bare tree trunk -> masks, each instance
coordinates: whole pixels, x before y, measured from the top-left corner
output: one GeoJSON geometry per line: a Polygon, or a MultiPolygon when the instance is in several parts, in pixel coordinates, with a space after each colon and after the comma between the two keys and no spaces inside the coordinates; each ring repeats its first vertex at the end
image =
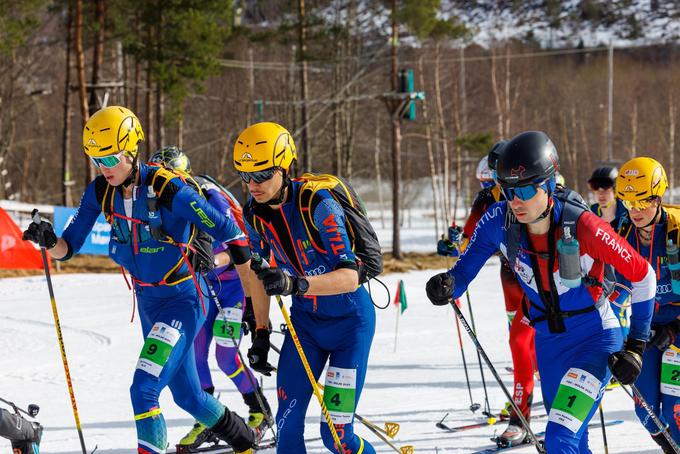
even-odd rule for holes
{"type": "Polygon", "coordinates": [[[444,215],[447,220],[452,212],[452,208],[450,192],[453,184],[450,166],[450,161],[448,141],[448,136],[445,123],[441,89],[440,60],[440,53],[441,45],[439,41],[435,44],[435,69],[434,74],[436,117],[438,133],[437,135],[443,151],[443,168],[444,172],[443,176],[444,184],[444,215]]]}
{"type": "MultiPolygon", "coordinates": [[[[255,100],[255,76],[254,72],[253,49],[249,47],[248,52],[249,65],[248,70],[249,102],[247,106],[246,113],[246,127],[255,122],[253,112],[253,108],[255,100]]],[[[260,121],[259,119],[256,121],[260,121]]]]}
{"type": "MultiPolygon", "coordinates": [[[[89,118],[89,114],[87,94],[85,70],[85,59],[83,45],[83,14],[82,10],[83,0],[75,0],[75,21],[74,40],[76,56],[78,80],[79,96],[81,110],[82,126],[84,127],[89,118]]],[[[84,163],[85,166],[84,181],[85,186],[94,179],[95,174],[95,170],[89,159],[85,158],[84,163]]]]}
{"type": "Polygon", "coordinates": [[[376,181],[378,188],[378,195],[380,211],[380,215],[382,228],[385,228],[384,205],[382,186],[381,176],[380,159],[380,136],[381,132],[380,127],[380,118],[379,114],[376,114],[376,136],[375,143],[374,160],[376,181]]]}
{"type": "Polygon", "coordinates": [[[301,137],[302,142],[303,160],[304,172],[312,172],[312,157],[310,153],[310,149],[308,129],[308,113],[307,109],[308,91],[308,76],[306,56],[306,29],[305,0],[298,0],[299,14],[298,40],[299,50],[300,76],[300,82],[302,126],[301,137]]]}
{"type": "Polygon", "coordinates": [[[676,122],[677,108],[674,102],[674,98],[671,91],[669,98],[669,157],[669,165],[670,169],[669,176],[669,183],[671,188],[670,203],[673,204],[675,199],[674,191],[675,187],[675,158],[674,160],[675,152],[675,140],[676,122]]]}
{"type": "Polygon", "coordinates": [[[638,124],[638,104],[637,100],[635,100],[631,117],[631,131],[632,135],[631,146],[631,158],[636,157],[637,146],[638,124]]]}
{"type": "MultiPolygon", "coordinates": [[[[164,98],[161,85],[157,82],[155,93],[155,106],[156,114],[155,118],[156,128],[156,139],[155,150],[162,148],[165,144],[165,137],[164,114],[164,98]]],[[[153,150],[149,150],[150,155],[153,150]]]]}
{"type": "Polygon", "coordinates": [[[145,138],[146,149],[143,155],[144,162],[148,161],[153,147],[155,137],[154,130],[152,98],[153,94],[153,86],[151,72],[151,65],[150,61],[147,65],[146,73],[145,112],[146,115],[145,122],[146,131],[145,138]]]}
{"type": "Polygon", "coordinates": [[[66,57],[65,74],[64,93],[63,116],[62,145],[62,185],[63,191],[62,202],[64,206],[73,206],[72,187],[74,183],[71,179],[70,171],[71,163],[71,154],[69,149],[70,141],[71,118],[70,99],[70,95],[71,91],[70,86],[71,82],[72,26],[73,19],[72,14],[72,10],[70,3],[67,9],[66,30],[66,57]]]}
{"type": "Polygon", "coordinates": [[[497,62],[496,51],[493,46],[491,49],[491,75],[492,87],[496,109],[497,115],[497,129],[498,137],[502,138],[505,137],[504,132],[504,128],[502,104],[501,95],[500,91],[498,87],[497,66],[497,62]]]}
{"type": "Polygon", "coordinates": [[[97,86],[100,80],[101,67],[103,63],[104,45],[105,15],[105,0],[95,0],[95,21],[97,26],[94,38],[93,63],[92,64],[91,83],[90,96],[88,106],[90,116],[96,112],[101,106],[97,94],[97,86]]]}
{"type": "Polygon", "coordinates": [[[180,115],[177,122],[177,146],[181,149],[183,149],[183,134],[184,124],[183,115],[180,115]]]}
{"type": "MultiPolygon", "coordinates": [[[[422,104],[422,116],[427,138],[426,141],[427,153],[431,179],[431,186],[433,197],[433,211],[435,223],[435,239],[439,240],[439,216],[437,207],[438,201],[438,194],[439,190],[437,180],[437,175],[434,157],[431,126],[429,120],[429,114],[426,100],[422,104]]],[[[421,55],[418,61],[419,63],[419,84],[422,90],[425,86],[424,77],[423,56],[421,55]]]]}

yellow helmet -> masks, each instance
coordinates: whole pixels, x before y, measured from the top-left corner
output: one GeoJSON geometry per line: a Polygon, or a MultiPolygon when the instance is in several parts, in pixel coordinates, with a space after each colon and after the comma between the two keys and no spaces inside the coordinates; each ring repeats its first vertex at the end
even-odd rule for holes
{"type": "Polygon", "coordinates": [[[667,177],[664,168],[658,161],[648,157],[638,157],[627,162],[620,168],[618,176],[616,178],[616,194],[618,198],[624,201],[634,201],[647,199],[654,196],[662,198],[668,187],[667,177]]]}
{"type": "Polygon", "coordinates": [[[233,160],[236,170],[242,172],[252,172],[264,170],[274,167],[279,167],[287,171],[297,158],[296,148],[291,135],[284,127],[272,122],[260,122],[247,127],[238,137],[234,145],[233,160]]]}
{"type": "Polygon", "coordinates": [[[144,134],[138,118],[131,110],[120,106],[111,106],[100,109],[92,115],[85,125],[83,132],[83,145],[85,153],[89,156],[96,158],[118,153],[124,151],[134,157],[137,153],[139,143],[144,141],[144,134]]]}

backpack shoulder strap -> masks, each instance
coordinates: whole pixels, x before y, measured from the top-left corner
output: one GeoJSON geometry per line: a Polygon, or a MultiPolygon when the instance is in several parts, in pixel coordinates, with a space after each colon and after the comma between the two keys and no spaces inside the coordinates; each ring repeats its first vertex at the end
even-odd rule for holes
{"type": "Polygon", "coordinates": [[[555,197],[563,203],[563,206],[560,223],[563,229],[568,229],[571,233],[572,237],[576,238],[577,224],[580,217],[583,213],[590,210],[590,209],[580,194],[575,191],[562,187],[555,192],[555,197]]]}
{"type": "Polygon", "coordinates": [[[111,214],[113,211],[113,200],[115,192],[115,188],[108,184],[105,178],[101,174],[94,179],[94,184],[96,199],[99,204],[107,222],[110,222],[111,214]]]}

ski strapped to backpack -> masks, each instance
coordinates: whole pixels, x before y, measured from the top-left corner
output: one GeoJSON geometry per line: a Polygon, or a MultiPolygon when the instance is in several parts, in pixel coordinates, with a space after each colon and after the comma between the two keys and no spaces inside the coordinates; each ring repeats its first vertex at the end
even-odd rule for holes
{"type": "MultiPolygon", "coordinates": [[[[131,276],[132,281],[141,286],[159,286],[163,285],[174,286],[189,279],[193,280],[203,304],[203,297],[196,274],[203,271],[208,271],[214,267],[214,258],[212,250],[212,238],[192,223],[190,227],[190,233],[188,241],[184,243],[177,242],[162,230],[162,221],[160,217],[160,204],[170,206],[176,187],[168,184],[173,179],[178,177],[203,196],[200,186],[196,181],[187,174],[152,165],[142,186],[152,188],[146,194],[149,213],[149,221],[145,221],[114,212],[114,200],[116,195],[121,196],[120,191],[116,187],[109,185],[103,177],[98,177],[95,181],[95,191],[97,200],[108,223],[112,225],[116,217],[131,223],[132,242],[135,254],[139,253],[138,229],[149,224],[149,230],[155,240],[171,244],[179,249],[181,257],[169,270],[160,282],[148,283],[131,276]],[[188,270],[184,272],[179,272],[185,262],[188,270]]],[[[121,268],[126,279],[125,270],[121,268]]]]}
{"type": "MultiPolygon", "coordinates": [[[[609,294],[613,291],[615,279],[613,266],[606,264],[602,282],[581,270],[581,283],[587,286],[598,286],[602,288],[602,294],[596,303],[581,309],[566,311],[561,310],[558,291],[551,273],[549,289],[543,289],[537,256],[539,254],[529,251],[525,251],[530,255],[531,265],[535,280],[538,293],[543,303],[543,307],[532,303],[535,309],[544,314],[530,319],[527,298],[522,299],[523,310],[531,325],[547,320],[550,333],[561,333],[565,331],[564,319],[570,317],[594,311],[607,301],[609,294]]],[[[548,269],[553,270],[558,254],[556,250],[555,234],[558,227],[562,227],[563,231],[569,230],[571,237],[576,238],[578,220],[583,213],[589,211],[589,207],[578,193],[567,188],[559,187],[552,196],[563,203],[560,224],[553,222],[554,209],[550,214],[551,222],[548,234],[548,269]]],[[[507,241],[507,257],[512,267],[515,264],[519,250],[522,231],[526,231],[526,227],[517,220],[509,208],[506,213],[507,241]]]]}
{"type": "MultiPolygon", "coordinates": [[[[344,213],[347,232],[352,249],[357,258],[359,278],[359,283],[362,284],[382,273],[383,269],[383,260],[379,242],[376,234],[368,219],[366,210],[359,196],[347,181],[337,176],[326,174],[317,175],[306,173],[294,181],[302,182],[302,186],[299,191],[297,203],[305,229],[312,245],[319,253],[326,254],[319,231],[313,220],[313,213],[322,198],[317,196],[318,190],[326,190],[341,207],[344,213]]],[[[254,229],[264,237],[265,225],[253,212],[250,221],[254,229]]]]}

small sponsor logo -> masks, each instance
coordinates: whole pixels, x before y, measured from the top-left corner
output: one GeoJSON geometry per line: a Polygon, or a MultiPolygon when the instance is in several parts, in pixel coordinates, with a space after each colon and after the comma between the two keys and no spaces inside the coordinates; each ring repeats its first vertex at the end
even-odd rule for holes
{"type": "Polygon", "coordinates": [[[99,146],[96,141],[92,138],[90,138],[87,143],[87,146],[94,147],[99,147],[99,146]]]}
{"type": "Polygon", "coordinates": [[[569,377],[574,379],[578,378],[578,374],[571,372],[570,372],[566,375],[569,377]]]}
{"type": "Polygon", "coordinates": [[[639,173],[640,172],[636,169],[629,169],[625,171],[624,175],[627,176],[637,176],[639,173]]]}
{"type": "Polygon", "coordinates": [[[159,247],[154,248],[152,247],[142,247],[139,252],[151,254],[159,252],[162,252],[164,249],[163,245],[159,247]]]}
{"type": "Polygon", "coordinates": [[[254,160],[251,154],[247,152],[244,152],[241,157],[241,161],[254,161],[254,160]]]}

